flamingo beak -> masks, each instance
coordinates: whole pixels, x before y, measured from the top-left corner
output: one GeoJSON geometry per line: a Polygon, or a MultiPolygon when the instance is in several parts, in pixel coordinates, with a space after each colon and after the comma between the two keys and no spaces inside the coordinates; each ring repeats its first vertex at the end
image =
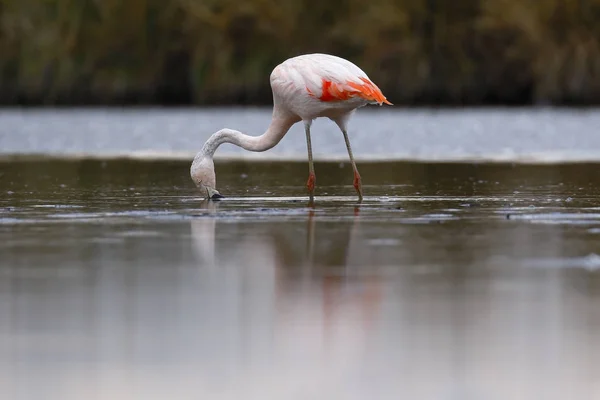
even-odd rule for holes
{"type": "Polygon", "coordinates": [[[207,198],[211,200],[219,200],[223,198],[224,198],[224,196],[220,194],[217,190],[209,187],[207,187],[207,198]]]}

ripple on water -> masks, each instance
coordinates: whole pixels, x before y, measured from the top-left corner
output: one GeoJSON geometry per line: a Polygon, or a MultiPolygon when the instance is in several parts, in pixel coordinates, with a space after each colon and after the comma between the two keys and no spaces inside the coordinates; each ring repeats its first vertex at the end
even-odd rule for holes
{"type": "Polygon", "coordinates": [[[592,272],[600,270],[600,256],[594,253],[581,257],[557,258],[532,259],[522,261],[522,264],[527,267],[542,268],[555,268],[559,269],[566,268],[583,269],[592,272]]]}
{"type": "Polygon", "coordinates": [[[553,212],[551,213],[521,214],[510,214],[508,219],[515,220],[521,220],[528,221],[532,223],[543,224],[556,224],[579,225],[591,225],[600,223],[600,213],[565,213],[553,212]]]}
{"type": "Polygon", "coordinates": [[[21,222],[23,220],[17,219],[19,218],[5,217],[0,217],[0,225],[7,224],[5,225],[17,224],[21,222]]]}
{"type": "Polygon", "coordinates": [[[389,246],[396,246],[400,244],[402,242],[398,239],[390,238],[377,238],[379,239],[374,239],[368,240],[367,244],[371,246],[382,246],[380,247],[389,246]]]}
{"type": "Polygon", "coordinates": [[[459,217],[455,215],[451,214],[443,213],[439,213],[435,214],[428,214],[423,216],[422,218],[426,219],[437,220],[447,220],[458,219],[459,217]]]}
{"type": "Polygon", "coordinates": [[[35,208],[58,208],[62,209],[63,208],[68,209],[79,208],[83,208],[85,207],[80,205],[60,204],[37,204],[30,207],[35,208]]]}
{"type": "Polygon", "coordinates": [[[174,215],[177,213],[174,211],[163,211],[141,210],[130,210],[126,211],[113,212],[87,213],[64,213],[50,214],[46,217],[52,218],[67,219],[80,219],[101,218],[124,217],[158,217],[168,215],[174,215]]]}
{"type": "Polygon", "coordinates": [[[140,230],[131,230],[127,231],[121,232],[115,234],[115,236],[120,237],[157,237],[164,236],[164,234],[158,231],[140,230]]]}
{"type": "Polygon", "coordinates": [[[47,215],[48,218],[69,219],[90,219],[102,217],[104,215],[101,213],[61,213],[59,214],[53,214],[47,215]]]}

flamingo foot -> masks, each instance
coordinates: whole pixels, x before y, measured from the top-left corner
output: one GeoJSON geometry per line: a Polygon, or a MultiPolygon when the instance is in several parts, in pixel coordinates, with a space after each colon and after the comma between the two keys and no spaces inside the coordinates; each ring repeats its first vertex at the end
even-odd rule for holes
{"type": "Polygon", "coordinates": [[[309,177],[307,183],[307,187],[309,194],[309,195],[311,202],[314,198],[314,193],[316,178],[315,174],[311,172],[310,174],[309,172],[309,177]]]}
{"type": "Polygon", "coordinates": [[[362,188],[361,178],[359,173],[356,169],[354,172],[354,181],[353,183],[358,195],[358,202],[362,202],[363,199],[362,188]]]}

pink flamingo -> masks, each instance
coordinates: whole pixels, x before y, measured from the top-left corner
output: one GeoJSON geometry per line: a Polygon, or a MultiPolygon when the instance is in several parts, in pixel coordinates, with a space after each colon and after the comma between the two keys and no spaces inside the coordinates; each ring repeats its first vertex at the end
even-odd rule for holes
{"type": "Polygon", "coordinates": [[[354,174],[354,185],[360,203],[363,197],[362,193],[361,178],[355,163],[347,132],[347,123],[356,109],[369,104],[391,104],[377,87],[359,67],[343,58],[324,54],[308,54],[291,58],[276,66],[270,76],[274,107],[271,122],[266,132],[259,136],[250,136],[231,129],[222,129],[211,135],[193,161],[190,171],[192,179],[209,200],[223,197],[216,189],[216,178],[214,169],[213,154],[222,143],[231,143],[250,151],[261,152],[272,148],[280,142],[291,126],[300,121],[304,122],[308,152],[309,174],[307,185],[310,201],[313,201],[316,178],[313,163],[310,128],[314,119],[320,117],[326,117],[335,122],[343,134],[354,174]]]}

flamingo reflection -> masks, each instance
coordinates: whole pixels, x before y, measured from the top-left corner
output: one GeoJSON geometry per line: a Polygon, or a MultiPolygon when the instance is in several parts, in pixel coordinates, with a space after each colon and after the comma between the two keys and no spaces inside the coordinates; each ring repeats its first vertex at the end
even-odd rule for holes
{"type": "MultiPolygon", "coordinates": [[[[273,310],[274,316],[276,348],[289,356],[297,350],[303,353],[312,350],[320,354],[338,349],[346,363],[350,355],[366,347],[381,304],[382,282],[377,275],[365,276],[365,267],[369,267],[365,241],[361,234],[360,207],[354,207],[350,221],[338,224],[335,241],[319,241],[319,232],[330,237],[330,224],[320,220],[321,211],[312,207],[307,207],[305,222],[290,222],[274,224],[255,224],[249,221],[245,229],[227,221],[227,210],[220,209],[224,218],[220,219],[219,208],[223,205],[206,200],[202,205],[201,215],[191,222],[192,235],[199,263],[210,266],[218,271],[220,267],[233,266],[242,280],[260,280],[262,290],[268,290],[265,284],[270,284],[273,296],[263,298],[269,303],[262,305],[273,310]],[[247,235],[247,229],[253,229],[253,235],[247,235]],[[301,230],[305,231],[304,235],[298,235],[301,230]],[[303,236],[306,246],[302,246],[303,236]]],[[[243,296],[253,296],[250,291],[243,296]]]]}

